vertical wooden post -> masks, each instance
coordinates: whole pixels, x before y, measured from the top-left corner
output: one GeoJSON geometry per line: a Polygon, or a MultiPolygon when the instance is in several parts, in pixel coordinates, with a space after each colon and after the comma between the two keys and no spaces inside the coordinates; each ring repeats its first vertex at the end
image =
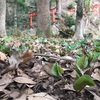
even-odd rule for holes
{"type": "Polygon", "coordinates": [[[32,13],[28,16],[30,16],[30,26],[31,28],[33,24],[32,21],[32,13]]]}

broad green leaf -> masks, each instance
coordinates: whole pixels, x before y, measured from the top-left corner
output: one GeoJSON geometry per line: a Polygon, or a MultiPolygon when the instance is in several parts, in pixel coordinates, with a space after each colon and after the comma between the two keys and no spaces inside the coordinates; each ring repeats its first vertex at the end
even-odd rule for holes
{"type": "Polygon", "coordinates": [[[80,76],[84,75],[84,73],[82,69],[77,65],[75,67],[75,71],[76,71],[78,76],[80,77],[80,76]]]}
{"type": "Polygon", "coordinates": [[[77,47],[77,45],[75,44],[71,44],[68,46],[71,50],[75,50],[77,47]]]}
{"type": "Polygon", "coordinates": [[[100,55],[100,52],[99,52],[88,50],[88,54],[87,55],[89,64],[90,62],[91,64],[91,62],[96,60],[100,55]]]}
{"type": "Polygon", "coordinates": [[[94,56],[93,61],[95,61],[99,56],[100,58],[100,52],[95,52],[94,50],[93,54],[94,52],[94,56]]]}
{"type": "Polygon", "coordinates": [[[76,44],[84,46],[85,44],[86,42],[87,44],[87,40],[85,39],[83,40],[78,40],[77,39],[76,44]]]}
{"type": "Polygon", "coordinates": [[[95,47],[98,46],[100,46],[100,40],[94,40],[93,42],[95,47]]]}
{"type": "Polygon", "coordinates": [[[88,66],[88,60],[87,56],[83,56],[81,57],[77,60],[77,64],[81,69],[89,67],[88,66]]]}
{"type": "Polygon", "coordinates": [[[82,49],[79,49],[77,53],[78,55],[82,55],[82,49]]]}
{"type": "Polygon", "coordinates": [[[73,86],[75,90],[79,90],[79,91],[83,89],[86,85],[93,86],[94,86],[94,82],[90,76],[85,74],[86,75],[84,75],[80,77],[75,81],[73,86]]]}
{"type": "Polygon", "coordinates": [[[68,41],[66,40],[67,41],[63,40],[59,42],[61,43],[60,44],[64,46],[68,46],[68,41]]]}
{"type": "Polygon", "coordinates": [[[90,51],[87,56],[88,56],[88,66],[90,66],[90,63],[93,61],[94,57],[94,53],[91,51],[90,51]]]}
{"type": "Polygon", "coordinates": [[[95,48],[94,46],[94,50],[98,52],[100,52],[100,46],[96,46],[95,48]]]}
{"type": "Polygon", "coordinates": [[[54,76],[58,77],[58,73],[57,66],[58,65],[57,62],[55,63],[54,64],[52,68],[52,72],[54,76]]]}
{"type": "Polygon", "coordinates": [[[58,77],[62,75],[64,73],[62,69],[58,64],[57,62],[55,63],[54,64],[52,68],[52,72],[54,76],[58,77]]]}
{"type": "Polygon", "coordinates": [[[60,68],[62,67],[58,65],[57,68],[58,72],[58,76],[61,76],[64,72],[62,68],[60,68]]]}

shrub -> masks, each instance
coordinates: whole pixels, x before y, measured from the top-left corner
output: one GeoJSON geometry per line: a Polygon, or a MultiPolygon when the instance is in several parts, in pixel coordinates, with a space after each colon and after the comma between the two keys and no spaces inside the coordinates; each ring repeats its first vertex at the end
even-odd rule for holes
{"type": "Polygon", "coordinates": [[[74,8],[74,5],[73,4],[69,4],[67,8],[70,9],[74,8]]]}
{"type": "Polygon", "coordinates": [[[73,17],[68,15],[66,15],[65,18],[65,25],[71,27],[73,25],[75,25],[75,21],[73,17]]]}

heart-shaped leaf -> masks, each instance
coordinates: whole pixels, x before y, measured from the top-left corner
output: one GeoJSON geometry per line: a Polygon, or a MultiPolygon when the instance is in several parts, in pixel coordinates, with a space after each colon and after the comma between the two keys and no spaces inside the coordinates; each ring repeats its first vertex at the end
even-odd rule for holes
{"type": "Polygon", "coordinates": [[[57,62],[55,63],[54,64],[52,68],[52,72],[54,76],[58,77],[62,75],[64,73],[63,70],[60,65],[59,66],[57,62]]]}
{"type": "Polygon", "coordinates": [[[86,85],[93,86],[94,84],[94,82],[90,76],[85,74],[86,75],[84,75],[80,77],[75,81],[73,86],[75,90],[79,90],[79,91],[83,89],[86,85]]]}
{"type": "Polygon", "coordinates": [[[89,67],[88,66],[88,60],[87,56],[83,56],[81,57],[77,60],[77,64],[81,69],[89,67]]]}

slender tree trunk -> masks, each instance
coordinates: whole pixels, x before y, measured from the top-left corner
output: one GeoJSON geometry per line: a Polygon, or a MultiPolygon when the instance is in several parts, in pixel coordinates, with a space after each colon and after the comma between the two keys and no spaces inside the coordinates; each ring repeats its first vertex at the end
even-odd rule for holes
{"type": "Polygon", "coordinates": [[[49,6],[50,0],[37,0],[37,15],[38,13],[37,18],[37,24],[38,28],[37,32],[37,36],[42,37],[40,36],[44,37],[47,36],[45,37],[50,37],[51,35],[51,30],[50,32],[51,28],[50,29],[51,25],[50,20],[50,15],[49,6]]]}
{"type": "Polygon", "coordinates": [[[5,19],[6,17],[6,0],[0,0],[0,36],[5,36],[6,34],[5,19]]]}
{"type": "Polygon", "coordinates": [[[57,10],[58,17],[61,18],[61,13],[62,9],[61,4],[61,0],[56,0],[57,10]]]}
{"type": "Polygon", "coordinates": [[[14,8],[14,28],[16,31],[17,27],[17,1],[15,1],[14,8]]]}
{"type": "Polygon", "coordinates": [[[78,0],[77,3],[77,8],[76,21],[76,29],[74,38],[83,39],[84,37],[83,38],[84,28],[84,15],[83,17],[84,9],[84,0],[78,0]]]}

